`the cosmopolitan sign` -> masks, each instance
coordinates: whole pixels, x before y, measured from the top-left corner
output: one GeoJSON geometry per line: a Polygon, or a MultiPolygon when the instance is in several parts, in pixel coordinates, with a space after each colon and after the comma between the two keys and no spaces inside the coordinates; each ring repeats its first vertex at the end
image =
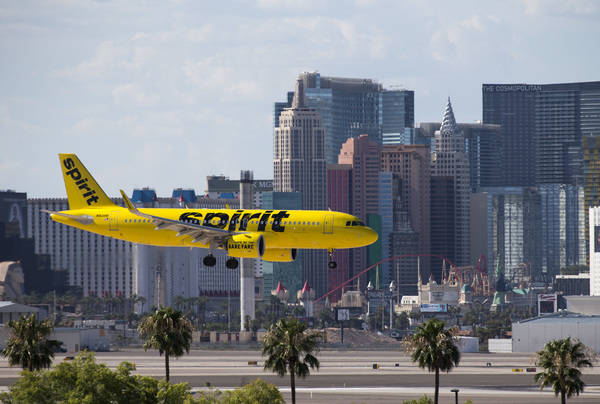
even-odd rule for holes
{"type": "Polygon", "coordinates": [[[420,307],[420,311],[423,312],[447,312],[447,304],[421,304],[420,307]]]}
{"type": "Polygon", "coordinates": [[[483,91],[486,92],[537,92],[542,91],[542,85],[517,84],[501,84],[497,85],[483,85],[483,91]]]}

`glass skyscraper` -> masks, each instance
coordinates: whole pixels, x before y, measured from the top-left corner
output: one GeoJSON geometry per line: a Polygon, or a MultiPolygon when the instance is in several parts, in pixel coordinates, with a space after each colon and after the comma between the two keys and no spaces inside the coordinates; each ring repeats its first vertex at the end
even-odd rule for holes
{"type": "MultiPolygon", "coordinates": [[[[300,79],[304,83],[305,105],[320,112],[322,119],[322,125],[326,132],[325,147],[326,160],[328,164],[336,164],[341,145],[349,138],[364,134],[368,134],[371,139],[381,144],[384,138],[393,139],[397,142],[406,142],[406,137],[412,137],[414,124],[414,92],[409,90],[389,89],[384,89],[381,84],[371,79],[330,77],[322,76],[317,72],[300,74],[300,79]]],[[[275,102],[274,107],[275,116],[286,107],[290,107],[292,98],[289,92],[287,102],[275,102]]],[[[279,119],[275,117],[274,122],[276,127],[279,119]]]]}
{"type": "Polygon", "coordinates": [[[516,186],[529,186],[548,183],[580,184],[583,178],[583,162],[581,149],[582,135],[600,135],[600,81],[590,82],[551,84],[482,84],[483,108],[483,123],[502,124],[505,175],[503,185],[516,186]]]}

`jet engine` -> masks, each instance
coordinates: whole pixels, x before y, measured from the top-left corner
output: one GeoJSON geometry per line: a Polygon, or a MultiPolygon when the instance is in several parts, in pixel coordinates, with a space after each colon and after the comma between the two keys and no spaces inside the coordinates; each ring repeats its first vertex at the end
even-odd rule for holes
{"type": "Polygon", "coordinates": [[[297,249],[293,248],[292,249],[274,248],[266,249],[262,257],[263,261],[278,262],[292,262],[296,259],[297,253],[297,249]]]}
{"type": "Polygon", "coordinates": [[[242,234],[233,235],[227,242],[227,251],[229,256],[237,258],[261,258],[265,250],[265,244],[263,236],[257,233],[248,233],[242,234]]]}

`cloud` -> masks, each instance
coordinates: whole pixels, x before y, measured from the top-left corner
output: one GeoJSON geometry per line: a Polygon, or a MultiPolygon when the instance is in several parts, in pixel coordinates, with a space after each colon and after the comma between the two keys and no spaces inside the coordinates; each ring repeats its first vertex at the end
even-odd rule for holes
{"type": "Polygon", "coordinates": [[[227,65],[217,57],[209,57],[204,59],[193,62],[186,62],[182,68],[183,72],[187,78],[201,90],[207,90],[217,92],[222,94],[221,99],[233,99],[230,97],[245,97],[250,98],[260,96],[261,88],[257,81],[243,78],[243,71],[234,69],[234,67],[227,65]]]}
{"type": "Polygon", "coordinates": [[[477,57],[477,52],[482,48],[489,47],[487,31],[489,25],[496,26],[499,22],[492,18],[487,18],[483,22],[481,17],[477,15],[458,21],[453,21],[444,23],[431,34],[429,46],[433,59],[439,62],[457,66],[464,66],[472,61],[472,59],[477,57]]]}
{"type": "Polygon", "coordinates": [[[140,70],[147,65],[155,53],[151,47],[147,46],[135,46],[129,43],[118,43],[114,41],[104,41],[98,45],[94,54],[91,58],[83,61],[75,66],[57,70],[53,72],[53,76],[57,77],[68,78],[89,79],[102,77],[119,70],[135,71],[140,70]]]}
{"type": "Polygon", "coordinates": [[[130,107],[152,107],[157,105],[159,101],[159,96],[155,94],[151,94],[145,93],[137,84],[131,83],[121,85],[114,88],[113,87],[112,94],[115,104],[119,106],[130,107]]]}
{"type": "Polygon", "coordinates": [[[279,11],[284,10],[304,11],[313,9],[319,6],[320,2],[316,0],[257,0],[256,4],[258,8],[265,9],[275,9],[279,11]]]}
{"type": "Polygon", "coordinates": [[[522,0],[525,14],[533,16],[541,16],[543,15],[561,17],[586,16],[592,16],[600,13],[600,2],[593,0],[522,0]]]}

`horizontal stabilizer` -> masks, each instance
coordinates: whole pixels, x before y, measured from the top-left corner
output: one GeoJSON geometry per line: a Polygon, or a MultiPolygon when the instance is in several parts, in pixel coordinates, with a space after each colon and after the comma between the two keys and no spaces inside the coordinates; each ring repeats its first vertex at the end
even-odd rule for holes
{"type": "Polygon", "coordinates": [[[93,219],[91,216],[85,215],[73,215],[60,212],[57,212],[45,210],[41,210],[42,212],[47,213],[51,215],[55,215],[63,217],[74,220],[82,224],[86,225],[91,224],[93,223],[93,219]]]}

